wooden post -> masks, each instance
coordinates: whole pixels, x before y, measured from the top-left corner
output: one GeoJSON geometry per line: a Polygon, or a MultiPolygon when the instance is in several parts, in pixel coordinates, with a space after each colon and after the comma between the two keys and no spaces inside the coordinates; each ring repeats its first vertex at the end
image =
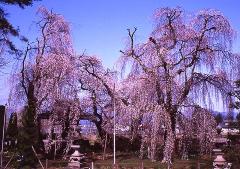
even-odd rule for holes
{"type": "Polygon", "coordinates": [[[95,163],[91,162],[91,169],[94,169],[94,164],[95,163]]]}
{"type": "Polygon", "coordinates": [[[54,160],[55,162],[56,154],[56,141],[55,139],[55,143],[54,148],[55,146],[54,151],[54,160]]]}
{"type": "Polygon", "coordinates": [[[106,132],[105,138],[104,149],[103,156],[103,160],[105,160],[106,153],[107,139],[107,134],[106,132]]]}
{"type": "Polygon", "coordinates": [[[44,168],[40,160],[37,156],[37,154],[33,146],[32,145],[32,149],[35,155],[38,160],[39,164],[41,165],[42,169],[44,169],[44,168]]]}
{"type": "Polygon", "coordinates": [[[13,154],[8,162],[4,168],[5,169],[7,169],[8,166],[12,160],[15,154],[13,154]]]}
{"type": "Polygon", "coordinates": [[[197,164],[197,169],[200,169],[200,165],[199,158],[197,164]]]}
{"type": "Polygon", "coordinates": [[[48,159],[46,159],[45,169],[46,168],[47,169],[48,167],[48,159]]]}
{"type": "Polygon", "coordinates": [[[114,119],[113,117],[114,122],[113,126],[114,124],[114,128],[113,131],[114,129],[113,134],[113,150],[114,148],[113,153],[113,157],[114,155],[113,159],[113,163],[115,167],[116,161],[116,115],[115,100],[115,82],[114,85],[114,91],[113,96],[114,94],[113,99],[113,111],[114,119]]]}
{"type": "Polygon", "coordinates": [[[4,138],[5,132],[4,134],[5,130],[5,106],[1,105],[0,106],[0,129],[2,129],[2,131],[0,131],[0,133],[1,146],[0,151],[1,149],[0,155],[1,155],[0,160],[1,160],[0,163],[0,168],[2,169],[3,167],[3,156],[4,142],[4,138]]]}

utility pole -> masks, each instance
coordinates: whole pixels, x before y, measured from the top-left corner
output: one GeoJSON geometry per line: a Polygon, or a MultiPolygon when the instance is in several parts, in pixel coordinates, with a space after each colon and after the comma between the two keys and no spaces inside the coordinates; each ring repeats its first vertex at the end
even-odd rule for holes
{"type": "Polygon", "coordinates": [[[114,152],[114,161],[113,162],[115,167],[116,161],[116,123],[115,125],[116,121],[115,120],[116,116],[115,101],[115,84],[114,82],[114,86],[113,101],[113,106],[114,120],[114,127],[113,138],[113,142],[114,146],[113,144],[114,150],[113,154],[114,152]]]}

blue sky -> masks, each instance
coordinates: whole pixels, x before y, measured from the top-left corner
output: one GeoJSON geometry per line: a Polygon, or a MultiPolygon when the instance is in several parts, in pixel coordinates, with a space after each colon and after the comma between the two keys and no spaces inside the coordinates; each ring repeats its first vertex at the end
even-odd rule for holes
{"type": "MultiPolygon", "coordinates": [[[[88,54],[96,55],[101,58],[105,66],[112,68],[120,55],[119,50],[124,48],[127,35],[126,29],[136,27],[138,28],[137,36],[138,40],[145,41],[152,29],[152,15],[155,9],[162,7],[173,7],[180,6],[188,12],[192,13],[205,8],[211,8],[220,10],[230,21],[234,29],[238,32],[240,31],[240,21],[239,12],[240,0],[100,0],[45,0],[34,2],[33,7],[28,7],[23,10],[17,7],[11,6],[6,6],[4,7],[9,14],[9,19],[16,27],[18,26],[22,34],[32,39],[37,36],[33,21],[37,21],[36,12],[39,6],[44,6],[49,9],[64,16],[66,20],[71,24],[72,34],[75,49],[79,53],[83,52],[85,49],[88,54]]],[[[8,74],[0,75],[0,104],[5,104],[8,94],[9,89],[8,80],[9,73],[11,69],[11,63],[5,71],[8,74]]],[[[236,40],[234,47],[234,51],[239,51],[240,47],[239,40],[236,40]]]]}

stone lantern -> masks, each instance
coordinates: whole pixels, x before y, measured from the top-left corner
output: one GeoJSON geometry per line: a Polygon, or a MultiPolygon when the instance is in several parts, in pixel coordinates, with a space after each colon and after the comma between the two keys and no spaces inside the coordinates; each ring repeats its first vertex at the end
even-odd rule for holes
{"type": "Polygon", "coordinates": [[[227,163],[225,159],[224,159],[222,155],[217,155],[217,156],[214,160],[213,165],[214,169],[230,169],[231,165],[231,163],[227,163]]]}
{"type": "Polygon", "coordinates": [[[71,148],[74,149],[74,153],[71,155],[69,160],[68,167],[73,168],[80,168],[80,164],[81,164],[80,162],[83,157],[83,154],[82,154],[78,151],[80,147],[79,145],[72,145],[71,148]]]}

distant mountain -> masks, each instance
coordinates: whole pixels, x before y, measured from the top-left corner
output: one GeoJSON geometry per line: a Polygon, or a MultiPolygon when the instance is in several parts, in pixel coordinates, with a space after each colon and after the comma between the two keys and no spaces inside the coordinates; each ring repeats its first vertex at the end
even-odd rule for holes
{"type": "MultiPolygon", "coordinates": [[[[227,116],[228,112],[225,112],[213,111],[213,115],[215,115],[219,114],[219,113],[223,115],[224,118],[227,116]]],[[[233,112],[234,119],[236,116],[236,115],[240,112],[233,112]]]]}

